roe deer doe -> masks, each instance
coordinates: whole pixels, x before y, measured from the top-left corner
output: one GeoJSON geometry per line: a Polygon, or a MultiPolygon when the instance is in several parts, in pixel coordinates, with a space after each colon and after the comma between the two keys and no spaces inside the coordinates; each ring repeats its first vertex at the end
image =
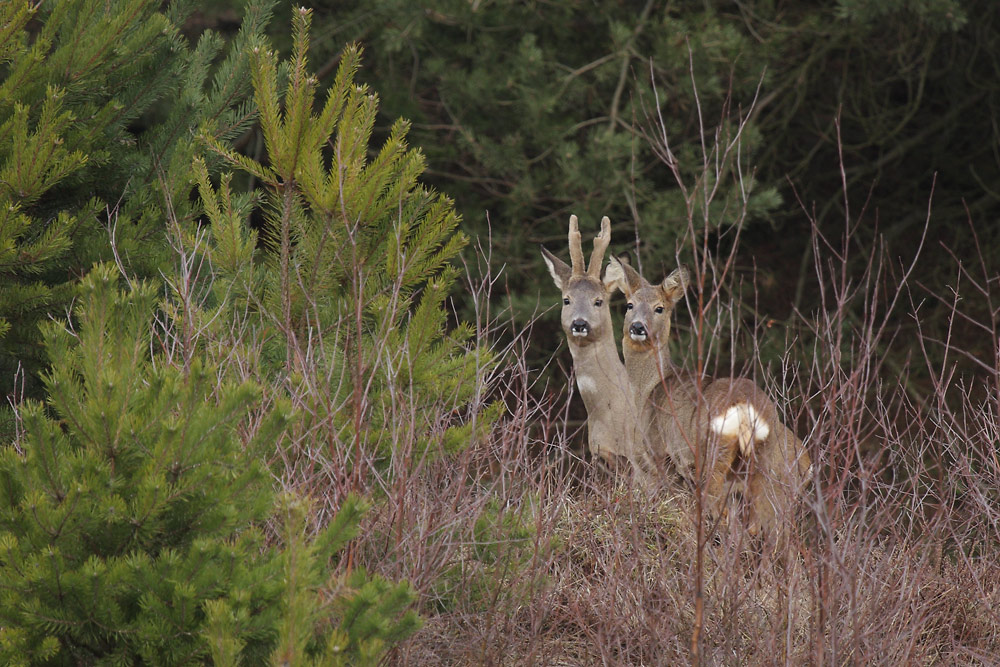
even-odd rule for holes
{"type": "Polygon", "coordinates": [[[589,448],[592,454],[614,464],[616,457],[624,457],[634,464],[634,452],[638,430],[629,382],[615,342],[608,300],[616,288],[603,283],[600,276],[604,255],[610,242],[610,219],[605,216],[601,222],[601,232],[595,239],[589,266],[585,268],[578,218],[574,215],[570,217],[568,238],[571,261],[571,267],[542,247],[541,252],[556,285],[562,292],[561,322],[573,359],[577,385],[587,410],[589,448]]]}
{"type": "Polygon", "coordinates": [[[724,515],[730,485],[747,497],[752,517],[749,528],[753,534],[762,528],[777,541],[784,537],[784,527],[791,521],[789,514],[811,471],[810,459],[799,438],[781,422],[775,405],[756,384],[745,378],[697,379],[674,368],[669,358],[668,342],[672,311],[683,296],[689,283],[689,272],[683,267],[674,271],[659,285],[650,284],[635,269],[612,256],[604,281],[617,283],[627,298],[622,349],[642,432],[639,436],[642,470],[653,472],[666,456],[686,479],[695,481],[696,470],[701,470],[710,515],[717,519],[724,515]]]}

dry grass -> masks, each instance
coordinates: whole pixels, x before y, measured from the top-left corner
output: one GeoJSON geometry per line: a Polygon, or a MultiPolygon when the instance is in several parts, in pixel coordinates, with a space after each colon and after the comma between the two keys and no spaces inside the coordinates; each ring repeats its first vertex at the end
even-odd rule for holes
{"type": "MultiPolygon", "coordinates": [[[[509,340],[498,367],[482,373],[483,394],[508,406],[505,416],[463,451],[410,459],[400,450],[387,461],[363,452],[360,468],[352,458],[352,441],[341,442],[320,421],[275,453],[282,484],[308,493],[321,503],[317,523],[333,514],[345,492],[362,490],[376,503],[342,567],[361,566],[395,580],[408,579],[417,591],[425,626],[388,656],[391,664],[560,665],[670,665],[695,662],[694,640],[700,664],[995,664],[1000,657],[1000,474],[996,444],[1000,439],[996,359],[967,363],[974,351],[948,347],[945,355],[929,336],[920,338],[909,363],[888,373],[883,360],[898,346],[914,342],[889,335],[889,310],[916,303],[917,288],[889,277],[874,255],[867,276],[836,286],[839,269],[817,239],[817,278],[831,289],[831,307],[807,318],[786,355],[749,368],[786,407],[786,421],[796,424],[816,464],[816,474],[794,518],[798,536],[779,554],[744,530],[736,510],[726,525],[697,532],[698,490],[671,478],[657,494],[633,487],[626,465],[616,471],[578,457],[583,437],[564,387],[539,386],[541,373],[525,366],[523,348],[532,329],[483,327],[482,340],[509,340]],[[849,321],[849,305],[874,293],[887,297],[869,307],[865,321],[849,321]]],[[[689,320],[724,331],[718,320],[738,311],[718,300],[689,320]]],[[[448,423],[456,407],[442,396],[440,421],[420,414],[425,423],[448,423]]],[[[975,282],[994,294],[998,279],[979,275],[975,282]]],[[[996,323],[980,322],[995,342],[1000,340],[996,323]]],[[[748,349],[757,349],[758,330],[750,329],[748,349]]],[[[404,425],[418,421],[401,408],[404,425]]]]}
{"type": "MultiPolygon", "coordinates": [[[[779,372],[770,390],[801,396],[800,408],[790,408],[817,464],[817,474],[801,505],[799,538],[783,553],[774,554],[733,520],[697,544],[695,491],[678,482],[654,495],[633,487],[627,472],[608,471],[602,463],[577,460],[573,452],[580,437],[568,427],[564,400],[528,400],[534,373],[513,363],[493,389],[511,405],[510,413],[464,455],[442,459],[406,473],[402,497],[387,494],[359,547],[365,565],[390,577],[410,579],[420,592],[425,627],[390,656],[396,664],[574,665],[589,664],[636,665],[690,664],[696,628],[702,664],[994,664],[1000,657],[1000,472],[994,447],[1000,440],[997,403],[952,382],[931,384],[931,393],[918,403],[901,388],[909,378],[898,374],[899,383],[879,383],[878,366],[886,348],[861,334],[836,352],[828,346],[846,343],[817,337],[816,368],[779,372]],[[705,607],[699,619],[695,602],[699,574],[705,607]],[[703,571],[696,572],[699,548],[703,571]]],[[[997,373],[978,380],[995,388],[997,373]]],[[[877,320],[860,327],[877,330],[877,320]]]]}

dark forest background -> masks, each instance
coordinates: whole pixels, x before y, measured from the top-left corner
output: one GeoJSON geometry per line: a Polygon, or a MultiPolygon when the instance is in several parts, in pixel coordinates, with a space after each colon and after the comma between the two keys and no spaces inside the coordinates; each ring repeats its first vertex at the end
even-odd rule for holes
{"type": "MultiPolygon", "coordinates": [[[[920,312],[924,331],[945,339],[949,309],[948,290],[960,287],[954,261],[986,263],[986,275],[995,275],[1000,259],[1000,8],[986,1],[696,2],[621,1],[511,2],[412,2],[379,1],[316,3],[313,55],[320,77],[333,71],[343,43],[358,42],[367,47],[360,77],[379,93],[381,132],[400,116],[411,120],[410,140],[428,156],[427,182],[454,198],[469,237],[492,245],[493,260],[506,266],[505,283],[519,322],[555,301],[536,247],[561,248],[571,212],[595,228],[602,214],[614,223],[614,251],[630,250],[651,279],[690,259],[690,241],[683,201],[670,170],[656,154],[657,105],[681,169],[693,177],[701,168],[701,142],[722,126],[753,110],[742,143],[742,162],[754,181],[738,250],[738,272],[755,280],[752,317],[769,320],[773,337],[806,335],[795,316],[821,307],[813,265],[812,230],[835,245],[850,225],[854,247],[849,272],[859,277],[872,253],[886,253],[891,270],[901,271],[924,242],[918,278],[929,299],[920,312]]],[[[696,232],[727,251],[738,210],[732,196],[710,216],[713,227],[696,232]]],[[[951,325],[952,338],[992,358],[996,343],[963,321],[951,325]]],[[[543,360],[559,334],[554,316],[541,324],[535,353],[543,360]]],[[[237,20],[235,8],[203,9],[205,21],[237,20]]],[[[903,337],[915,333],[913,319],[901,316],[892,322],[903,337]]],[[[259,140],[246,136],[244,151],[261,151],[259,140]]],[[[277,44],[289,38],[274,31],[277,44]]]]}

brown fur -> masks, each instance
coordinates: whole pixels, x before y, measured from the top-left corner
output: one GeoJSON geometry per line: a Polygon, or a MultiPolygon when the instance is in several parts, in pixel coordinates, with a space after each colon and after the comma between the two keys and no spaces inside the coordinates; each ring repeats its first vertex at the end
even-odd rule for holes
{"type": "Polygon", "coordinates": [[[750,528],[755,531],[759,525],[778,540],[782,538],[793,504],[808,478],[811,462],[801,440],[781,422],[775,405],[758,386],[746,378],[699,379],[677,371],[670,362],[668,344],[672,311],[686,290],[689,279],[686,269],[677,269],[659,285],[650,284],[632,268],[613,257],[604,281],[617,283],[628,299],[624,327],[623,350],[626,372],[633,391],[633,400],[639,411],[641,467],[647,476],[656,474],[663,459],[669,459],[681,475],[696,482],[696,470],[703,470],[704,489],[711,514],[717,518],[724,512],[731,487],[749,497],[752,516],[750,528]],[[761,423],[740,425],[731,435],[721,435],[713,431],[712,420],[742,402],[752,407],[761,423]],[[755,441],[753,434],[766,433],[766,437],[755,441]],[[743,472],[736,475],[737,463],[743,472]]]}

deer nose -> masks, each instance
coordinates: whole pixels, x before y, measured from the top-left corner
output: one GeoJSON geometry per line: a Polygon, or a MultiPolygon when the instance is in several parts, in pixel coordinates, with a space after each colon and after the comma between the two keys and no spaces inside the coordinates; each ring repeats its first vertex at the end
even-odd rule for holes
{"type": "Polygon", "coordinates": [[[577,336],[584,336],[588,335],[590,328],[589,323],[583,319],[577,319],[572,322],[570,327],[572,335],[577,336]]]}
{"type": "Polygon", "coordinates": [[[629,328],[630,337],[634,340],[643,341],[648,337],[648,333],[644,325],[639,322],[633,322],[629,328]]]}

